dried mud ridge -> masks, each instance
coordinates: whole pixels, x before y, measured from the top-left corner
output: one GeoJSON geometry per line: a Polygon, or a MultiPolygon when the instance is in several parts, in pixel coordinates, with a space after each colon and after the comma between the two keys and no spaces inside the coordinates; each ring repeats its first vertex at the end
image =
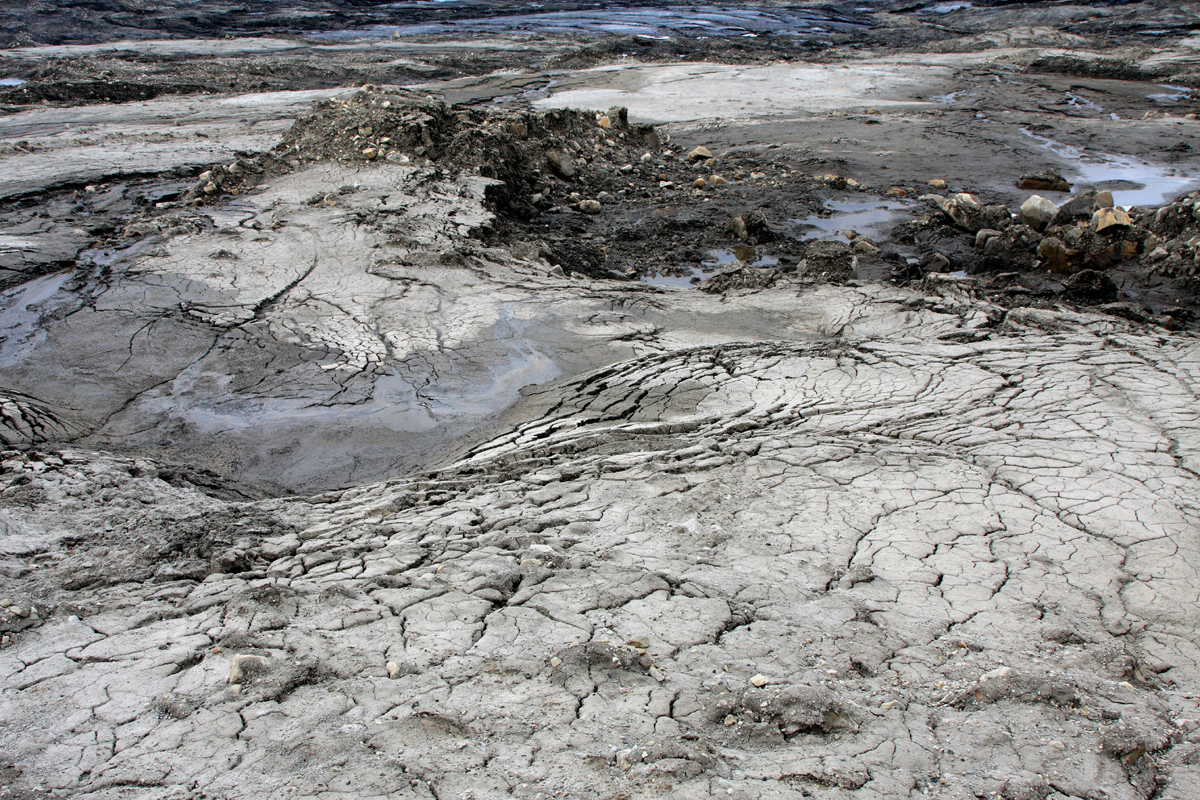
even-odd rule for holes
{"type": "Polygon", "coordinates": [[[164,481],[155,464],[71,450],[4,454],[0,518],[6,534],[1,746],[11,762],[7,791],[94,798],[252,795],[266,790],[327,797],[746,796],[898,797],[928,791],[956,797],[1181,798],[1197,767],[1195,604],[1199,352],[1194,341],[1090,315],[982,306],[944,278],[924,290],[825,288],[822,303],[845,321],[889,334],[812,345],[769,343],[695,347],[630,360],[569,381],[543,416],[480,446],[459,464],[424,478],[389,481],[303,500],[230,503],[164,481]],[[964,329],[990,332],[971,345],[953,341],[964,329]]]}

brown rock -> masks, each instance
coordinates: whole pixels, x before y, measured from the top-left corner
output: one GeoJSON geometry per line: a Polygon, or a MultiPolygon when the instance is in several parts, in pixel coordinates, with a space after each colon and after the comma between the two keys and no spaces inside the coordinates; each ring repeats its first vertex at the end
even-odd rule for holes
{"type": "Polygon", "coordinates": [[[1113,207],[1100,207],[1094,214],[1092,220],[1092,226],[1095,231],[1099,232],[1116,227],[1130,227],[1133,223],[1127,212],[1122,209],[1113,207]]]}
{"type": "Polygon", "coordinates": [[[1062,175],[1052,168],[1038,173],[1022,176],[1017,185],[1021,189],[1036,191],[1046,191],[1069,192],[1071,188],[1070,183],[1064,179],[1062,175]]]}

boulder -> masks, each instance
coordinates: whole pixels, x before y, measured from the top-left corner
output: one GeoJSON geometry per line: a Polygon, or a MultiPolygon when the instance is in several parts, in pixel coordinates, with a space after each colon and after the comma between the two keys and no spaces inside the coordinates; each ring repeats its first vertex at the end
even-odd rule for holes
{"type": "Polygon", "coordinates": [[[1057,215],[1058,209],[1054,202],[1039,195],[1032,195],[1020,206],[1020,215],[1022,222],[1039,231],[1045,229],[1057,215]]]}
{"type": "Polygon", "coordinates": [[[698,146],[691,151],[688,156],[689,160],[695,161],[711,159],[713,155],[709,149],[703,146],[698,146]]]}
{"type": "Polygon", "coordinates": [[[1051,226],[1061,226],[1070,224],[1079,219],[1090,219],[1095,209],[1095,193],[1091,191],[1083,191],[1073,195],[1061,206],[1060,206],[1051,226]]]}

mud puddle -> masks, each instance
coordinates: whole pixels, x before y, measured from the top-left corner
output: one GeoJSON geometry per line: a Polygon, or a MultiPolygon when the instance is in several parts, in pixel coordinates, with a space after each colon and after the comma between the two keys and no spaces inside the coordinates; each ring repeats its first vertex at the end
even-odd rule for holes
{"type": "Polygon", "coordinates": [[[904,201],[877,199],[867,200],[827,200],[825,206],[831,213],[814,215],[801,219],[793,219],[788,222],[796,227],[804,240],[827,238],[852,231],[874,239],[882,236],[895,224],[910,215],[912,204],[904,201]]]}
{"type": "Polygon", "coordinates": [[[1087,153],[1077,148],[1034,133],[1023,127],[1021,133],[1039,143],[1041,147],[1051,152],[1077,173],[1077,188],[1091,188],[1099,190],[1111,190],[1116,204],[1127,207],[1134,206],[1154,207],[1168,202],[1183,192],[1200,184],[1200,174],[1172,165],[1155,164],[1129,156],[1103,153],[1087,153]]]}
{"type": "Polygon", "coordinates": [[[1182,101],[1188,100],[1192,99],[1191,89],[1187,87],[1183,87],[1163,84],[1156,84],[1157,88],[1164,90],[1163,92],[1150,94],[1146,96],[1151,100],[1161,105],[1175,105],[1182,101]]]}
{"type": "Polygon", "coordinates": [[[697,287],[701,281],[722,270],[740,265],[765,267],[778,265],[779,261],[777,257],[759,255],[753,246],[736,246],[730,249],[717,249],[708,251],[700,266],[670,273],[656,272],[642,276],[639,280],[645,284],[654,286],[691,289],[697,287]]]}
{"type": "Polygon", "coordinates": [[[616,35],[665,39],[680,36],[694,38],[717,37],[756,37],[762,35],[797,37],[810,37],[869,28],[870,24],[866,18],[814,10],[733,8],[720,6],[698,6],[637,7],[621,9],[603,8],[547,12],[535,11],[541,4],[530,4],[531,12],[489,17],[472,17],[455,3],[441,4],[452,19],[397,25],[378,25],[356,29],[309,33],[314,38],[330,42],[369,38],[451,35],[523,34],[538,35],[616,35]]]}

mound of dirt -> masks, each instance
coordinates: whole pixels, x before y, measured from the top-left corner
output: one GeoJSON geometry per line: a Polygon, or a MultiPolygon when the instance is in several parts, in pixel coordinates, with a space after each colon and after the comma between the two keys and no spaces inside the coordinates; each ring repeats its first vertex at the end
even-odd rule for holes
{"type": "Polygon", "coordinates": [[[309,113],[300,117],[271,153],[204,172],[188,196],[196,204],[214,202],[256,184],[264,171],[282,171],[321,161],[367,163],[379,160],[402,164],[436,165],[449,171],[475,173],[502,182],[488,194],[498,213],[525,219],[535,212],[531,198],[545,173],[570,182],[605,165],[614,169],[660,146],[654,127],[630,125],[625,108],[615,108],[604,114],[573,110],[497,112],[454,108],[432,97],[396,88],[367,86],[345,98],[317,102],[309,113]]]}

